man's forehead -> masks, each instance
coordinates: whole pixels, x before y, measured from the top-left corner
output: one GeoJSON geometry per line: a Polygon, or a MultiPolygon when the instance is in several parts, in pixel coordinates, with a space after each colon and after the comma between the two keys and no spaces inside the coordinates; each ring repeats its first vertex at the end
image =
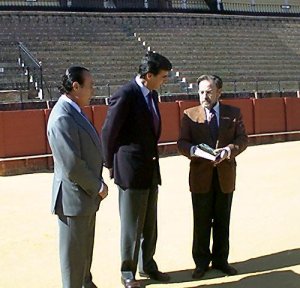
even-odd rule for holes
{"type": "Polygon", "coordinates": [[[204,80],[200,82],[199,85],[199,90],[213,89],[215,85],[214,84],[214,83],[207,80],[204,80]]]}
{"type": "Polygon", "coordinates": [[[169,71],[165,70],[160,70],[158,74],[158,75],[163,76],[167,76],[169,73],[169,71]]]}

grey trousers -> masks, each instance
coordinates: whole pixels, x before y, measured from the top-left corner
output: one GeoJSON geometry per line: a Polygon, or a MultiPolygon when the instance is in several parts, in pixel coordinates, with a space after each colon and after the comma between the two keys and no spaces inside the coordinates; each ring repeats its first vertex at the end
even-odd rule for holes
{"type": "Polygon", "coordinates": [[[150,189],[128,189],[124,190],[118,186],[119,192],[119,208],[121,224],[121,271],[123,279],[134,279],[135,277],[138,261],[139,263],[139,272],[149,273],[158,269],[157,265],[153,257],[155,253],[157,238],[157,207],[158,189],[157,185],[153,185],[150,189]]]}
{"type": "Polygon", "coordinates": [[[88,216],[79,216],[71,217],[63,215],[58,215],[59,233],[59,241],[60,261],[62,278],[63,288],[94,288],[98,287],[92,282],[92,276],[90,271],[92,262],[93,251],[95,230],[95,225],[96,213],[88,216]]]}

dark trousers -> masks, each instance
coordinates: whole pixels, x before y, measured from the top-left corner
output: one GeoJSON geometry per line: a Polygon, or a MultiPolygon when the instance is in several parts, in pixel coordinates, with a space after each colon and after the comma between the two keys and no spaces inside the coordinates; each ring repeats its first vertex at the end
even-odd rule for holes
{"type": "Polygon", "coordinates": [[[139,261],[139,271],[147,273],[157,270],[157,265],[153,257],[155,253],[157,238],[157,206],[158,190],[157,183],[148,189],[128,189],[124,190],[118,186],[119,192],[119,208],[121,224],[121,271],[123,279],[134,279],[138,263],[139,261]]]}
{"type": "Polygon", "coordinates": [[[193,246],[192,251],[194,261],[197,267],[206,268],[209,264],[211,260],[214,265],[222,265],[227,263],[229,252],[229,230],[231,206],[233,193],[226,194],[222,192],[220,187],[216,167],[214,170],[211,191],[208,193],[200,194],[196,193],[192,193],[192,198],[194,222],[193,246]],[[212,230],[213,240],[212,253],[210,250],[210,245],[211,231],[212,230]]]}
{"type": "Polygon", "coordinates": [[[62,282],[64,288],[96,288],[96,285],[92,281],[92,276],[90,271],[92,262],[93,251],[95,230],[95,225],[96,213],[89,216],[82,216],[70,217],[62,215],[58,215],[59,233],[60,262],[61,266],[62,282]]]}

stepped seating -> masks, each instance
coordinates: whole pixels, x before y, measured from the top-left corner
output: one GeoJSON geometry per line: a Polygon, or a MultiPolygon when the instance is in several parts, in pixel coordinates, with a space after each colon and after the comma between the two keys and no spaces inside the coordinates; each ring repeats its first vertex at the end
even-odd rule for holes
{"type": "Polygon", "coordinates": [[[8,83],[13,81],[24,84],[27,80],[18,66],[18,53],[17,42],[21,41],[42,64],[46,86],[52,88],[52,97],[58,96],[57,87],[66,68],[72,65],[83,65],[90,69],[95,79],[96,96],[108,96],[134,76],[141,59],[148,47],[168,57],[173,64],[174,69],[173,74],[179,71],[179,76],[170,79],[169,83],[163,86],[160,91],[161,95],[191,92],[197,92],[196,80],[200,74],[211,73],[219,74],[225,82],[223,87],[227,91],[259,91],[298,90],[298,74],[300,70],[300,56],[298,49],[300,42],[300,20],[296,18],[264,18],[253,17],[170,14],[133,14],[112,13],[108,14],[94,13],[69,14],[65,13],[23,13],[19,12],[9,13],[1,12],[0,17],[0,41],[1,45],[0,62],[6,75],[0,74],[0,89],[8,88],[8,83]],[[179,82],[184,77],[186,82],[179,82]]]}
{"type": "MultiPolygon", "coordinates": [[[[181,77],[186,78],[187,82],[194,83],[200,74],[211,73],[219,74],[226,81],[231,82],[235,81],[245,83],[234,87],[242,91],[247,90],[254,91],[258,85],[252,85],[247,82],[263,81],[258,88],[265,90],[278,89],[278,80],[290,80],[293,84],[285,84],[287,90],[297,86],[297,72],[300,68],[300,57],[297,48],[300,42],[299,21],[282,18],[277,21],[271,18],[235,17],[217,17],[209,21],[202,16],[202,20],[197,19],[192,26],[191,21],[185,25],[173,25],[173,27],[143,26],[136,27],[136,36],[141,38],[141,41],[146,41],[146,45],[172,59],[174,64],[180,72],[181,77]]],[[[230,90],[234,85],[228,85],[230,90]]]]}
{"type": "Polygon", "coordinates": [[[0,52],[1,50],[0,57],[0,90],[14,90],[25,89],[27,80],[22,71],[22,70],[18,64],[18,58],[19,54],[17,46],[14,41],[5,41],[5,39],[0,39],[0,52]]]}

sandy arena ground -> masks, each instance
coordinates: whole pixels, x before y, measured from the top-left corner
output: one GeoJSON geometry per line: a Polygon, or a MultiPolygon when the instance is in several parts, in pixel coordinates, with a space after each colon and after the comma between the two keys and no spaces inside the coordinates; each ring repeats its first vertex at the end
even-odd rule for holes
{"type": "MultiPolygon", "coordinates": [[[[231,222],[231,247],[229,260],[240,272],[238,276],[227,277],[215,270],[208,271],[203,280],[195,281],[190,277],[194,265],[191,255],[192,231],[192,212],[190,194],[188,190],[188,160],[182,156],[165,157],[160,160],[163,182],[159,195],[158,236],[156,259],[160,269],[169,272],[172,278],[170,284],[161,284],[148,280],[143,281],[144,287],[227,288],[300,288],[300,192],[299,188],[300,170],[300,141],[250,147],[237,158],[238,164],[237,188],[233,202],[231,222]]],[[[56,216],[50,214],[50,204],[52,173],[33,174],[7,177],[0,177],[0,288],[53,288],[61,287],[58,253],[57,228],[56,216]]],[[[119,219],[116,187],[104,174],[110,189],[110,195],[101,205],[97,218],[96,234],[93,266],[92,270],[95,282],[99,288],[112,288],[121,287],[119,269],[119,219]]]]}

